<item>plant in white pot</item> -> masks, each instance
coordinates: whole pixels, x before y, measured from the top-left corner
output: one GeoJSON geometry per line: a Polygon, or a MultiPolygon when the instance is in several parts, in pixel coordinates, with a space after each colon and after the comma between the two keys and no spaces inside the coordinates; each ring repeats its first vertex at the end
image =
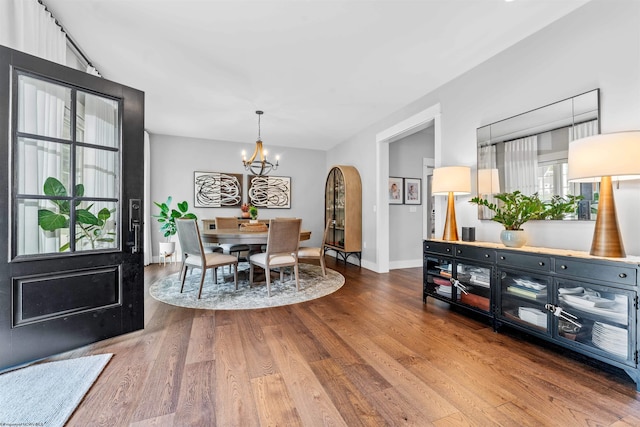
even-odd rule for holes
{"type": "Polygon", "coordinates": [[[165,258],[175,253],[175,242],[170,239],[176,234],[177,230],[175,221],[182,218],[198,220],[195,214],[188,212],[188,203],[184,201],[177,204],[177,209],[172,209],[170,206],[172,202],[172,198],[170,195],[165,203],[153,202],[160,210],[160,214],[153,215],[161,225],[160,231],[167,240],[159,243],[159,250],[161,255],[165,258]]]}
{"type": "Polygon", "coordinates": [[[492,220],[503,225],[505,229],[501,232],[500,239],[504,245],[510,247],[522,247],[526,242],[526,236],[521,226],[529,220],[539,219],[544,218],[544,213],[546,208],[544,203],[536,193],[531,196],[526,196],[519,191],[515,191],[510,193],[502,193],[494,195],[500,202],[495,204],[479,197],[474,197],[469,202],[486,207],[494,213],[492,220]]]}

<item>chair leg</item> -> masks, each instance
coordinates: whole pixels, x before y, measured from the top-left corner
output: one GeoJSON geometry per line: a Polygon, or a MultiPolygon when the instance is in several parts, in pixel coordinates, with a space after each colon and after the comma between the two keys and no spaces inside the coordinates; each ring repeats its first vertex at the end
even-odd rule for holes
{"type": "Polygon", "coordinates": [[[198,300],[199,298],[200,300],[203,287],[204,279],[205,279],[206,269],[204,268],[202,268],[200,284],[198,296],[198,300]]]}
{"type": "Polygon", "coordinates": [[[267,266],[265,269],[265,271],[266,281],[268,293],[268,297],[271,297],[271,288],[270,290],[271,283],[270,270],[267,266]]]}
{"type": "Polygon", "coordinates": [[[235,289],[237,292],[238,288],[238,263],[234,264],[234,277],[235,289]]]}
{"type": "Polygon", "coordinates": [[[181,274],[181,286],[180,293],[184,292],[183,291],[185,281],[186,277],[186,272],[188,268],[188,267],[184,262],[182,267],[181,274]]]}
{"type": "Polygon", "coordinates": [[[296,262],[293,269],[295,273],[295,278],[297,291],[301,290],[300,289],[299,282],[298,265],[296,262]]]}
{"type": "Polygon", "coordinates": [[[326,269],[324,255],[325,254],[321,253],[320,260],[321,267],[322,271],[323,277],[326,277],[326,269]]]}

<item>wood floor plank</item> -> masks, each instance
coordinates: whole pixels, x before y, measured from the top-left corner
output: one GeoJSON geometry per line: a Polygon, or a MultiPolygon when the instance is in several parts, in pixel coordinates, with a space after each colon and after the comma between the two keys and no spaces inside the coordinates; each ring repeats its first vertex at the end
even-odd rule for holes
{"type": "Polygon", "coordinates": [[[250,379],[260,420],[260,425],[271,426],[302,426],[303,424],[296,408],[293,400],[289,394],[285,383],[281,374],[275,374],[250,379]]]}
{"type": "Polygon", "coordinates": [[[92,354],[111,353],[115,354],[70,419],[67,426],[223,426],[310,425],[521,426],[640,426],[640,400],[634,384],[624,372],[531,338],[505,326],[495,333],[487,321],[432,298],[422,304],[422,268],[393,270],[383,275],[327,257],[327,266],[345,275],[345,285],[333,294],[304,304],[255,310],[195,310],[163,304],[148,295],[150,283],[178,271],[179,265],[145,267],[145,329],[80,348],[51,358],[55,361],[92,354]]]}
{"type": "Polygon", "coordinates": [[[333,403],[339,411],[348,426],[382,426],[387,423],[367,398],[350,380],[344,371],[342,366],[333,359],[324,359],[310,363],[316,376],[330,397],[333,403]]]}
{"type": "Polygon", "coordinates": [[[215,361],[209,360],[186,365],[180,386],[180,394],[178,398],[178,403],[174,418],[174,424],[181,426],[216,426],[216,415],[214,390],[215,382],[215,361]]]}
{"type": "Polygon", "coordinates": [[[237,324],[229,324],[222,326],[217,326],[215,348],[216,355],[215,366],[216,375],[215,390],[216,424],[220,426],[228,426],[259,425],[259,422],[255,399],[253,395],[249,377],[247,373],[246,359],[243,350],[242,342],[237,324]]]}
{"type": "Polygon", "coordinates": [[[290,396],[294,399],[296,408],[305,425],[324,425],[347,426],[341,415],[334,405],[307,362],[296,350],[294,339],[283,334],[280,328],[272,326],[267,326],[264,331],[272,352],[287,387],[290,396]]]}
{"type": "Polygon", "coordinates": [[[215,316],[209,315],[196,315],[193,320],[185,364],[191,364],[201,362],[211,361],[215,359],[214,345],[215,341],[215,316]]]}

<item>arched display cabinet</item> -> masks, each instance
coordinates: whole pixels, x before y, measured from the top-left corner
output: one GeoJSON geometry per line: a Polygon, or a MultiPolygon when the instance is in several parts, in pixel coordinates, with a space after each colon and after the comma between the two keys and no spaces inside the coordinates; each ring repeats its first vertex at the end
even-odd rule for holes
{"type": "Polygon", "coordinates": [[[359,173],[355,167],[351,166],[338,165],[332,167],[328,174],[325,189],[325,224],[330,219],[332,220],[325,244],[325,250],[334,250],[338,259],[342,258],[346,263],[348,256],[355,255],[358,259],[359,264],[361,264],[362,238],[362,187],[359,173]]]}

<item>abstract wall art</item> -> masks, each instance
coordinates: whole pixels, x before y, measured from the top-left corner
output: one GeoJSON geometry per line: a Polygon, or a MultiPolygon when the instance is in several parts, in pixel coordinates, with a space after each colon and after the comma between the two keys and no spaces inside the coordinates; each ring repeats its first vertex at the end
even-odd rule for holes
{"type": "Polygon", "coordinates": [[[264,176],[249,176],[248,200],[251,204],[259,208],[273,208],[286,209],[291,208],[291,177],[264,176]]]}
{"type": "Polygon", "coordinates": [[[196,171],[194,174],[194,207],[208,207],[212,208],[221,207],[228,207],[241,206],[243,191],[242,185],[243,181],[243,175],[217,172],[200,172],[196,171]]]}

